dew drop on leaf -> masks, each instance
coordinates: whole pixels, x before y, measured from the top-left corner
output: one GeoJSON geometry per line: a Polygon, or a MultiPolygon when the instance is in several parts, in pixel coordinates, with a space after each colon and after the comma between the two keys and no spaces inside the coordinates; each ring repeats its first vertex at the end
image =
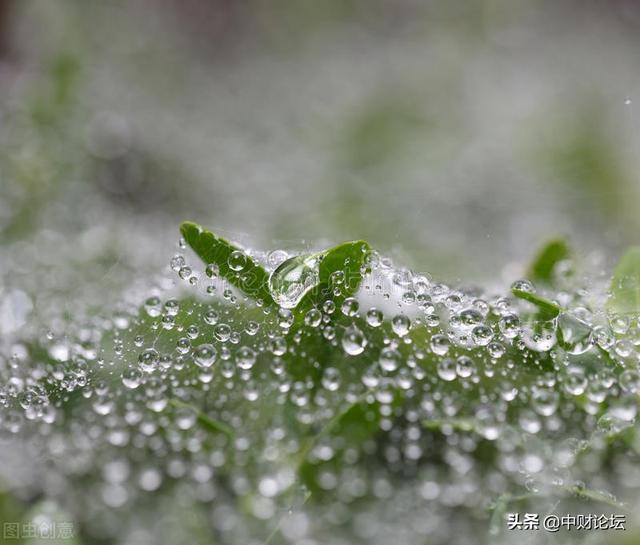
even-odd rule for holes
{"type": "Polygon", "coordinates": [[[363,353],[368,343],[367,338],[360,329],[355,326],[349,326],[344,332],[341,342],[344,350],[348,355],[355,356],[363,353]]]}
{"type": "Polygon", "coordinates": [[[216,360],[217,356],[217,351],[215,347],[211,344],[204,343],[200,345],[194,350],[193,357],[195,362],[198,366],[203,368],[207,368],[211,367],[216,360]]]}
{"type": "Polygon", "coordinates": [[[248,259],[245,253],[239,250],[233,250],[229,256],[228,265],[231,270],[235,272],[239,272],[243,270],[247,265],[248,259]]]}
{"type": "Polygon", "coordinates": [[[281,263],[269,276],[269,290],[274,301],[281,307],[287,309],[295,308],[305,294],[315,287],[318,283],[319,279],[318,267],[319,261],[318,257],[314,256],[305,256],[303,255],[290,258],[281,263]]]}

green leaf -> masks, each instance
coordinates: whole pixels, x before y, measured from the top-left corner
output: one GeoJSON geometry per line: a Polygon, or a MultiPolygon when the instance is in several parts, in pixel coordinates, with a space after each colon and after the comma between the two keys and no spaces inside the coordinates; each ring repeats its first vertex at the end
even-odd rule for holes
{"type": "Polygon", "coordinates": [[[326,251],[320,265],[319,270],[320,284],[332,285],[332,281],[331,277],[334,272],[341,271],[344,273],[344,280],[341,286],[343,296],[347,297],[354,294],[358,289],[362,279],[362,268],[371,253],[371,249],[367,241],[359,240],[360,241],[345,242],[326,251]]]}
{"type": "Polygon", "coordinates": [[[535,282],[547,284],[553,284],[553,275],[556,265],[561,261],[568,259],[571,255],[571,251],[567,243],[562,239],[556,239],[548,242],[538,253],[530,267],[527,276],[528,278],[535,282]]]}
{"type": "Polygon", "coordinates": [[[640,247],[631,247],[622,257],[615,268],[611,282],[609,297],[607,303],[607,307],[610,312],[620,314],[640,314],[640,247]]]}
{"type": "Polygon", "coordinates": [[[218,274],[247,295],[265,306],[274,305],[268,286],[269,273],[249,256],[239,247],[194,223],[184,222],[180,228],[182,235],[187,243],[206,265],[215,264],[218,268],[218,274]],[[237,272],[230,267],[229,262],[232,253],[237,251],[242,252],[247,260],[241,271],[237,272]]]}
{"type": "Polygon", "coordinates": [[[562,310],[562,309],[559,305],[534,293],[518,289],[512,289],[512,294],[517,297],[530,303],[531,303],[537,307],[539,311],[537,317],[540,320],[545,321],[550,320],[558,316],[562,310]]]}
{"type": "Polygon", "coordinates": [[[358,240],[359,241],[346,242],[336,246],[322,253],[322,259],[319,265],[319,281],[318,286],[306,294],[295,308],[298,321],[312,308],[320,306],[324,296],[331,294],[331,299],[338,305],[345,299],[355,294],[361,283],[363,276],[363,269],[371,253],[370,245],[366,241],[358,240]],[[340,290],[339,296],[334,293],[335,287],[340,290]],[[333,274],[339,274],[340,279],[333,274]]]}

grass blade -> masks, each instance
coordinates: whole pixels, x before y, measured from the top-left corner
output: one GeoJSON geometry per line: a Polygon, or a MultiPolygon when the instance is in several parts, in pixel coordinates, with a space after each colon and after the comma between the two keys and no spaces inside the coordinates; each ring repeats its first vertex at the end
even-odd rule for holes
{"type": "Polygon", "coordinates": [[[213,264],[217,265],[219,275],[250,297],[264,306],[270,306],[274,304],[268,286],[269,273],[249,256],[239,247],[194,223],[184,222],[180,229],[185,240],[206,265],[213,264]],[[239,251],[245,255],[245,264],[241,271],[236,271],[231,268],[229,262],[233,253],[239,251]]]}
{"type": "Polygon", "coordinates": [[[562,239],[556,239],[548,242],[539,252],[530,267],[527,276],[532,281],[549,285],[553,284],[554,269],[559,262],[569,258],[571,255],[571,251],[567,243],[562,239]]]}
{"type": "Polygon", "coordinates": [[[543,321],[551,320],[559,315],[562,309],[559,305],[534,293],[514,288],[511,290],[513,295],[516,297],[531,303],[537,307],[539,311],[537,318],[543,321]]]}

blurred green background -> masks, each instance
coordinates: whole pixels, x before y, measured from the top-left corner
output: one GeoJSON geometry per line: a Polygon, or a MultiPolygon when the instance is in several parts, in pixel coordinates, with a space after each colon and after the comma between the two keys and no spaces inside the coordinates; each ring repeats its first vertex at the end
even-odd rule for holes
{"type": "Polygon", "coordinates": [[[0,130],[0,255],[6,261],[21,248],[51,247],[50,236],[76,248],[55,267],[94,261],[113,272],[146,273],[166,263],[168,243],[175,243],[178,221],[192,219],[250,245],[298,247],[362,237],[408,266],[448,280],[485,283],[514,273],[510,264],[526,261],[543,239],[566,234],[581,252],[601,251],[610,256],[637,238],[640,185],[638,180],[640,5],[632,1],[483,0],[479,2],[394,0],[133,0],[1,1],[0,130]]]}

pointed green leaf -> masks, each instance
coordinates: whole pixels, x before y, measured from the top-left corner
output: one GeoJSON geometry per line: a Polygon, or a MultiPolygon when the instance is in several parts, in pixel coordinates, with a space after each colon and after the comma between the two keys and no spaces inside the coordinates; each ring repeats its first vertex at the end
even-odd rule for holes
{"type": "Polygon", "coordinates": [[[197,255],[201,258],[205,265],[214,264],[218,266],[218,274],[254,300],[259,301],[266,307],[274,304],[268,286],[269,273],[258,264],[239,247],[194,223],[184,222],[180,229],[185,240],[197,255]],[[242,252],[247,260],[241,271],[234,271],[229,264],[232,253],[238,251],[242,252]]]}
{"type": "Polygon", "coordinates": [[[320,283],[325,283],[331,286],[332,282],[332,274],[337,271],[341,271],[345,274],[341,286],[342,296],[347,297],[353,295],[359,288],[363,276],[362,269],[371,253],[371,249],[369,245],[366,241],[360,240],[359,241],[345,242],[326,251],[320,264],[319,271],[320,283]]]}
{"type": "Polygon", "coordinates": [[[518,289],[511,289],[513,295],[534,305],[538,308],[538,319],[544,321],[550,320],[558,316],[562,309],[559,305],[534,293],[518,289]]]}
{"type": "Polygon", "coordinates": [[[559,262],[568,259],[571,255],[571,251],[565,240],[557,239],[548,242],[538,253],[530,267],[527,276],[528,278],[535,282],[547,284],[552,284],[554,269],[559,262]]]}
{"type": "Polygon", "coordinates": [[[640,314],[640,247],[632,247],[625,253],[616,266],[611,282],[609,297],[607,303],[608,310],[613,313],[630,314],[640,314]]]}
{"type": "Polygon", "coordinates": [[[340,244],[322,253],[322,259],[319,265],[319,282],[317,287],[306,294],[296,308],[296,314],[298,318],[303,317],[309,309],[320,305],[324,297],[331,295],[331,299],[338,305],[346,298],[356,293],[362,281],[363,275],[363,269],[371,253],[370,245],[366,241],[360,240],[340,244]],[[340,290],[338,295],[334,292],[336,288],[340,290]]]}

